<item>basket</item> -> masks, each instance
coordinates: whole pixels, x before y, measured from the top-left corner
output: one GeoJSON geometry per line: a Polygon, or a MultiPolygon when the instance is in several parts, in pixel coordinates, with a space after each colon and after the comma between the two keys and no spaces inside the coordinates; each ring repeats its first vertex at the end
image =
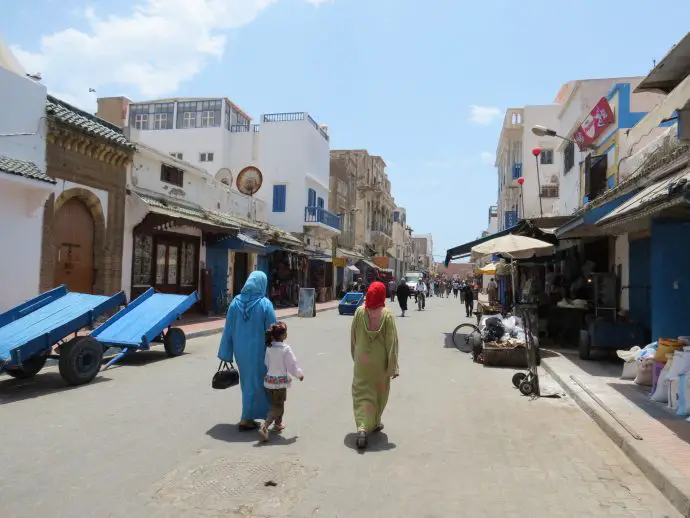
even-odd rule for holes
{"type": "Polygon", "coordinates": [[[499,347],[484,343],[483,351],[482,353],[484,366],[521,368],[527,368],[527,348],[523,345],[518,345],[506,347],[499,347]]]}

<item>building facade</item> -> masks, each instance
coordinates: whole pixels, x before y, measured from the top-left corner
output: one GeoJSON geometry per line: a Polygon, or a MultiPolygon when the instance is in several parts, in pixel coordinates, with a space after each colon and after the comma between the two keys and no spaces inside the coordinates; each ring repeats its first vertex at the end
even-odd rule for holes
{"type": "Polygon", "coordinates": [[[433,257],[433,238],[431,234],[412,234],[412,270],[428,271],[431,272],[435,264],[433,257]]]}
{"type": "Polygon", "coordinates": [[[4,135],[0,140],[0,232],[6,243],[12,243],[12,252],[5,252],[0,260],[0,280],[3,286],[0,296],[0,312],[5,311],[39,294],[40,281],[43,211],[47,199],[54,194],[57,182],[46,174],[45,137],[46,90],[44,86],[28,77],[9,50],[0,41],[0,89],[3,93],[0,103],[0,134],[4,135]]]}

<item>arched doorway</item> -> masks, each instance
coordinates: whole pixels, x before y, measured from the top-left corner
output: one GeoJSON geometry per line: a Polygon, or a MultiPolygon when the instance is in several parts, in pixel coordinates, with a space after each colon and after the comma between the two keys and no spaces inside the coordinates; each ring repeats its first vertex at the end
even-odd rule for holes
{"type": "Polygon", "coordinates": [[[64,283],[70,291],[85,293],[92,293],[94,286],[94,219],[88,207],[77,197],[72,197],[59,207],[55,214],[54,225],[54,240],[57,257],[55,263],[54,282],[55,287],[64,283]]]}

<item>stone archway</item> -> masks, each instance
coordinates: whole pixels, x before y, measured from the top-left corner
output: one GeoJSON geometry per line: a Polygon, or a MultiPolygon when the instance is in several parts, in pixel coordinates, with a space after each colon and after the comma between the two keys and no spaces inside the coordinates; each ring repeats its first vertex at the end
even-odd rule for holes
{"type": "Polygon", "coordinates": [[[105,219],[100,199],[93,192],[83,188],[70,188],[56,197],[54,195],[45,203],[42,254],[41,285],[42,289],[50,289],[64,282],[74,289],[103,294],[105,287],[104,269],[106,229],[105,219]],[[93,272],[82,272],[78,274],[80,278],[73,283],[67,282],[64,270],[67,262],[67,268],[71,267],[80,260],[83,268],[91,268],[93,272]],[[72,238],[64,238],[72,230],[82,229],[72,234],[72,238]],[[72,223],[76,229],[69,229],[72,223]],[[91,234],[90,229],[91,223],[93,228],[91,234]]]}

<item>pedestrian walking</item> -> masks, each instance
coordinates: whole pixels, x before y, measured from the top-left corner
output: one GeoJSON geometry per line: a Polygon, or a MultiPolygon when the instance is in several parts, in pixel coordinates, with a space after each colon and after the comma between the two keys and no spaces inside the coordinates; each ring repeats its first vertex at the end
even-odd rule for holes
{"type": "Polygon", "coordinates": [[[498,286],[494,278],[491,278],[488,284],[487,290],[489,298],[489,302],[491,303],[495,303],[498,299],[498,286]]]}
{"type": "Polygon", "coordinates": [[[407,301],[409,297],[411,292],[404,278],[400,280],[400,282],[397,287],[396,294],[398,298],[398,302],[401,310],[401,316],[403,317],[407,316],[405,314],[408,309],[407,305],[407,301]]]}
{"type": "Polygon", "coordinates": [[[388,283],[388,291],[390,298],[391,302],[395,302],[396,290],[396,285],[395,281],[392,277],[388,283]]]}
{"type": "Polygon", "coordinates": [[[363,449],[367,447],[369,435],[380,431],[384,428],[381,419],[389,397],[391,379],[398,377],[398,337],[394,317],[385,306],[385,286],[379,282],[373,282],[369,288],[364,306],[357,309],[351,327],[351,353],[354,364],[352,391],[354,416],[357,429],[357,449],[363,449]]]}
{"type": "Polygon", "coordinates": [[[249,276],[240,294],[233,299],[228,310],[225,325],[218,352],[218,358],[223,361],[237,363],[240,373],[240,386],[242,394],[242,413],[238,427],[240,431],[256,430],[259,426],[256,420],[265,418],[269,410],[268,396],[264,387],[265,363],[265,331],[277,321],[272,303],[266,298],[267,278],[264,272],[254,271],[249,276]]]}
{"type": "Polygon", "coordinates": [[[474,294],[472,286],[470,284],[466,284],[464,292],[465,292],[464,300],[466,313],[466,317],[471,317],[474,309],[474,294]]]}
{"type": "Polygon", "coordinates": [[[279,433],[286,427],[283,421],[284,413],[284,408],[287,396],[287,390],[291,385],[291,376],[303,381],[304,375],[291,348],[285,341],[287,337],[287,325],[283,322],[277,322],[270,327],[266,333],[265,341],[266,345],[265,356],[265,363],[267,370],[264,380],[264,386],[267,392],[270,403],[270,408],[265,420],[258,431],[263,442],[269,440],[269,428],[273,423],[273,430],[279,433]]]}
{"type": "Polygon", "coordinates": [[[459,290],[460,300],[464,305],[465,298],[466,282],[463,281],[460,285],[459,290]]]}
{"type": "Polygon", "coordinates": [[[452,289],[454,297],[455,298],[457,299],[460,286],[456,279],[452,283],[452,289]]]}

